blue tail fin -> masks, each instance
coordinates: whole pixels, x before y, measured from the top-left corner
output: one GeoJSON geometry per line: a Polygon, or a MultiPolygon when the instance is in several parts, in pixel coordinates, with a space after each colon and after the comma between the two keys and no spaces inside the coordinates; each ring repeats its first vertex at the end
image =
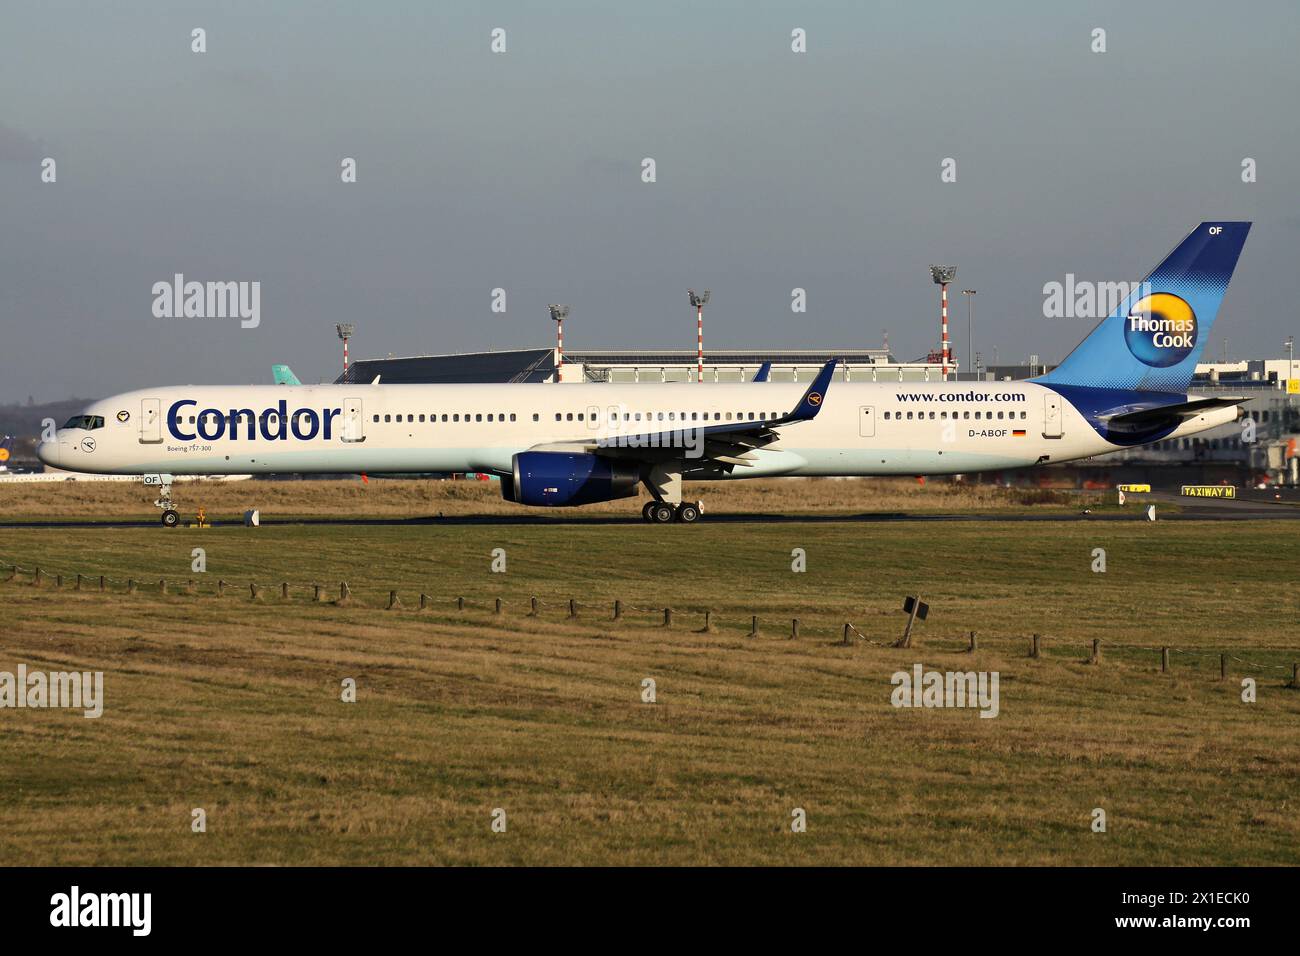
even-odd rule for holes
{"type": "Polygon", "coordinates": [[[1130,296],[1052,371],[1034,380],[1047,384],[1184,393],[1210,336],[1212,325],[1250,228],[1250,222],[1204,222],[1194,229],[1130,296]]]}
{"type": "Polygon", "coordinates": [[[11,457],[14,441],[13,436],[5,435],[0,438],[0,470],[7,470],[8,464],[11,457]]]}

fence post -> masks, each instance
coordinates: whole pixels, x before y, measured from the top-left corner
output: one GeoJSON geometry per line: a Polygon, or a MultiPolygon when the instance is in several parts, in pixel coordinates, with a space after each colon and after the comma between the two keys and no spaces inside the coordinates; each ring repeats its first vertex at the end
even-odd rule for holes
{"type": "Polygon", "coordinates": [[[428,603],[428,597],[425,593],[421,592],[419,598],[419,608],[421,611],[426,610],[428,603]]]}
{"type": "Polygon", "coordinates": [[[530,597],[530,610],[528,616],[539,617],[539,599],[535,596],[530,597]]]}
{"type": "Polygon", "coordinates": [[[501,616],[503,612],[503,604],[502,599],[498,597],[495,600],[494,615],[501,616]]]}
{"type": "Polygon", "coordinates": [[[313,583],[313,600],[317,602],[321,601],[321,586],[317,583],[313,583]]]}
{"type": "Polygon", "coordinates": [[[106,591],[106,578],[103,574],[99,578],[99,589],[101,592],[106,591]]]}
{"type": "Polygon", "coordinates": [[[1169,668],[1169,648],[1166,646],[1161,648],[1161,672],[1164,673],[1168,672],[1169,668]]]}
{"type": "Polygon", "coordinates": [[[288,582],[283,582],[281,588],[281,595],[283,599],[288,599],[289,595],[289,586],[288,582]]]}
{"type": "Polygon", "coordinates": [[[350,594],[351,596],[350,588],[346,582],[340,582],[340,596],[339,601],[342,602],[350,600],[350,594]]]}
{"type": "Polygon", "coordinates": [[[401,607],[401,603],[396,590],[390,590],[389,602],[386,608],[388,610],[392,610],[401,607]]]}
{"type": "Polygon", "coordinates": [[[195,583],[193,579],[189,579],[186,586],[186,593],[191,595],[195,593],[195,583]]]}
{"type": "Polygon", "coordinates": [[[217,591],[218,597],[223,597],[225,584],[224,580],[218,578],[217,587],[217,591]]]}
{"type": "Polygon", "coordinates": [[[1220,654],[1220,680],[1226,680],[1227,674],[1227,654],[1220,654]]]}
{"type": "Polygon", "coordinates": [[[570,598],[568,604],[568,618],[577,618],[577,613],[576,602],[574,598],[570,598]]]}
{"type": "Polygon", "coordinates": [[[620,599],[615,599],[613,611],[613,620],[621,620],[622,616],[622,603],[620,599]]]}
{"type": "Polygon", "coordinates": [[[160,594],[167,594],[167,584],[165,579],[159,579],[159,590],[160,594]]]}
{"type": "Polygon", "coordinates": [[[79,572],[76,576],[75,590],[79,591],[82,590],[82,582],[83,576],[79,572]]]}
{"type": "Polygon", "coordinates": [[[672,613],[671,608],[663,608],[663,627],[670,627],[672,623],[672,613]]]}
{"type": "Polygon", "coordinates": [[[851,643],[850,638],[851,625],[848,621],[843,626],[843,634],[841,644],[847,646],[851,643]]]}
{"type": "Polygon", "coordinates": [[[1040,658],[1040,635],[1036,633],[1032,635],[1030,658],[1040,658]]]}
{"type": "Polygon", "coordinates": [[[969,644],[968,653],[974,653],[977,649],[977,631],[969,631],[969,644]]]}
{"type": "Polygon", "coordinates": [[[250,592],[250,600],[259,600],[261,597],[261,592],[259,587],[255,582],[250,582],[249,586],[250,592]]]}
{"type": "Polygon", "coordinates": [[[127,594],[134,594],[136,591],[136,584],[134,579],[128,579],[127,586],[127,594]]]}
{"type": "Polygon", "coordinates": [[[712,632],[711,617],[711,610],[706,610],[704,613],[704,621],[703,632],[706,633],[712,632]]]}
{"type": "Polygon", "coordinates": [[[757,615],[753,615],[751,619],[751,631],[748,636],[755,639],[759,634],[759,624],[757,615]]]}
{"type": "Polygon", "coordinates": [[[60,573],[56,575],[55,582],[55,587],[61,589],[63,586],[63,575],[60,573]]]}
{"type": "Polygon", "coordinates": [[[42,579],[43,571],[39,566],[35,568],[33,584],[36,587],[42,587],[43,585],[42,579]]]}
{"type": "Polygon", "coordinates": [[[1094,639],[1092,643],[1092,653],[1089,662],[1095,664],[1100,662],[1100,639],[1094,639]]]}
{"type": "Polygon", "coordinates": [[[1293,667],[1291,687],[1294,688],[1300,688],[1300,663],[1293,662],[1293,667]]]}
{"type": "Polygon", "coordinates": [[[465,604],[465,600],[463,596],[458,596],[456,600],[457,602],[457,611],[463,611],[465,604]]]}
{"type": "Polygon", "coordinates": [[[800,622],[798,618],[792,619],[791,630],[791,639],[798,639],[799,635],[799,630],[800,622]]]}

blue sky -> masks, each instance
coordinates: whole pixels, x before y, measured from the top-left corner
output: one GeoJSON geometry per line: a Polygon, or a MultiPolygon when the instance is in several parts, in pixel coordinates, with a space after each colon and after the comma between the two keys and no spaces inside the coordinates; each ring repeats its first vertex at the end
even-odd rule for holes
{"type": "MultiPolygon", "coordinates": [[[[1138,280],[1202,218],[1256,220],[1213,336],[1212,354],[1276,355],[1296,324],[1288,282],[1300,243],[1295,41],[1300,11],[1286,3],[560,3],[42,3],[8,10],[0,37],[0,401],[101,395],[150,384],[268,382],[272,361],[289,362],[304,381],[333,378],[339,361],[334,322],[355,321],[354,357],[550,344],[549,302],[570,303],[569,347],[694,347],[694,320],[684,289],[711,287],[705,347],[875,347],[887,327],[895,353],[913,358],[937,339],[937,301],[927,264],[955,262],[958,287],[977,287],[976,349],[1007,361],[1062,358],[1093,323],[1043,317],[1043,285],[1071,274],[1096,281],[1138,280]],[[260,280],[262,324],[153,318],[151,287],[178,272],[197,280],[260,280]],[[358,183],[340,183],[342,157],[357,158],[358,183]],[[40,182],[42,157],[57,159],[58,183],[40,182]],[[207,53],[190,53],[191,28],[207,30],[207,53]],[[807,289],[808,313],[790,312],[792,288],[807,289]],[[808,53],[790,52],[790,30],[807,30],[808,53]],[[490,30],[506,29],[507,53],[490,52],[490,30]],[[1241,182],[1242,158],[1257,160],[1258,182],[1241,182]],[[1107,53],[1090,52],[1093,28],[1107,30],[1107,53]],[[640,181],[642,158],[656,159],[657,183],[640,181]],[[957,160],[957,182],[939,181],[943,158],[957,160]],[[495,287],[507,289],[507,312],[489,310],[495,287]]],[[[965,354],[965,308],[955,303],[957,349],[965,354]]]]}

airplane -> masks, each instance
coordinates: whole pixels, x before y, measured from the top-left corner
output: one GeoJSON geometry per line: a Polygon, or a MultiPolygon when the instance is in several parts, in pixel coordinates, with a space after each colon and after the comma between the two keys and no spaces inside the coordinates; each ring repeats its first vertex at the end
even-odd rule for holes
{"type": "Polygon", "coordinates": [[[701,503],[683,500],[682,481],[801,476],[858,476],[967,474],[1063,462],[1204,431],[1238,419],[1244,396],[1191,397],[1186,391],[1250,228],[1250,222],[1202,222],[1053,371],[1024,381],[832,382],[838,362],[830,360],[809,385],[771,382],[633,385],[598,383],[397,385],[355,384],[147,388],[94,402],[36,449],[46,464],[86,472],[145,474],[145,483],[160,487],[164,526],[179,521],[169,493],[173,476],[238,472],[348,473],[477,472],[498,476],[504,499],[528,506],[576,506],[637,496],[643,484],[652,496],[641,511],[645,521],[693,523],[700,518],[701,503]]]}

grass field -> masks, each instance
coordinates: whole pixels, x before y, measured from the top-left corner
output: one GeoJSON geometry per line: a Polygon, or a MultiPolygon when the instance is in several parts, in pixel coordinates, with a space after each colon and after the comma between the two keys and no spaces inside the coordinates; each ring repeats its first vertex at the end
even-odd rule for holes
{"type": "Polygon", "coordinates": [[[4,638],[0,669],[104,670],[106,711],[97,721],[61,710],[0,710],[0,864],[623,864],[1279,864],[1300,862],[1300,692],[1285,687],[1299,653],[1300,561],[1290,522],[921,523],[788,522],[656,527],[579,522],[556,525],[277,525],[258,529],[8,528],[0,532],[0,562],[144,582],[136,594],[32,587],[30,573],[0,586],[4,638]],[[1001,674],[1000,716],[981,720],[975,711],[894,709],[889,675],[918,663],[937,670],[996,670],[1001,674]],[[846,620],[880,643],[902,633],[901,596],[919,591],[933,608],[910,649],[836,644],[846,620]],[[279,597],[281,581],[329,585],[320,604],[305,587],[279,597]],[[1240,701],[1242,676],[1258,678],[1258,703],[1240,701]],[[1220,651],[1262,667],[1230,660],[1229,681],[1218,680],[1220,651]],[[1093,808],[1107,810],[1108,833],[1090,831],[1093,808]],[[206,549],[207,573],[191,573],[192,548],[206,549]],[[355,678],[358,702],[340,701],[340,681],[355,678]],[[207,810],[207,833],[190,832],[194,807],[207,810]],[[793,808],[807,811],[807,833],[790,832],[793,808]],[[791,572],[793,548],[807,550],[807,573],[791,572]],[[1158,646],[1173,646],[1171,673],[1160,673],[1158,646]],[[344,607],[331,602],[346,579],[356,598],[344,607]],[[492,549],[506,549],[507,572],[491,572],[492,549]],[[1043,634],[1043,658],[1026,656],[1032,632],[1043,634]],[[1100,664],[1084,663],[1092,639],[1104,642],[1100,664]],[[657,702],[641,702],[642,679],[656,681],[657,702]],[[1093,548],[1106,549],[1107,572],[1092,572],[1093,548]],[[507,832],[491,832],[493,809],[506,810],[507,832]],[[567,598],[584,602],[576,622],[564,618],[567,598]],[[621,622],[608,620],[614,598],[629,606],[621,622]],[[547,602],[538,618],[526,616],[531,595],[547,602]],[[267,585],[263,600],[249,600],[248,581],[267,585]],[[699,633],[704,609],[712,609],[715,632],[699,633]],[[217,599],[217,578],[240,586],[217,599]],[[434,599],[429,611],[414,609],[421,591],[434,599]],[[979,632],[979,650],[966,653],[968,631],[979,632]],[[673,627],[661,627],[663,606],[674,608],[673,627]],[[385,611],[390,588],[405,607],[385,611]],[[200,593],[175,593],[193,577],[200,593]]]}

